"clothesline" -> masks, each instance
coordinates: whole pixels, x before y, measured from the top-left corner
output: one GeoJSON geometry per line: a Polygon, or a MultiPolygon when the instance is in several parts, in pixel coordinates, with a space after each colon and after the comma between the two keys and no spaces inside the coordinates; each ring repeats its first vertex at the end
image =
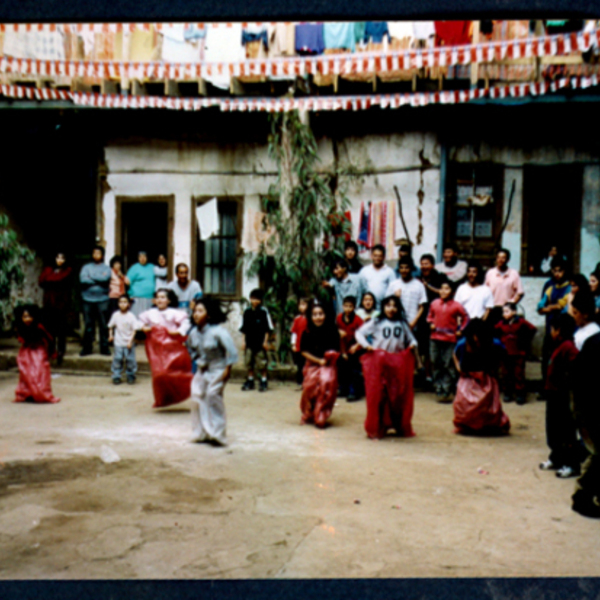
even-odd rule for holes
{"type": "Polygon", "coordinates": [[[599,85],[600,77],[594,76],[585,78],[566,78],[550,82],[518,84],[492,88],[407,94],[380,94],[368,95],[291,98],[184,98],[149,96],[132,96],[96,94],[4,85],[0,87],[0,94],[10,98],[46,101],[53,100],[63,100],[70,101],[79,106],[99,108],[149,109],[161,109],[195,111],[215,107],[225,112],[231,111],[264,112],[288,112],[293,110],[320,111],[345,110],[364,110],[375,107],[396,109],[405,106],[417,107],[438,104],[459,104],[481,99],[524,98],[530,96],[539,96],[555,92],[564,88],[585,89],[599,85]]]}
{"type": "Polygon", "coordinates": [[[589,32],[565,34],[518,40],[484,42],[470,45],[433,48],[358,52],[350,54],[334,54],[306,57],[292,57],[249,59],[236,61],[185,63],[116,61],[44,60],[6,56],[0,61],[0,72],[30,75],[89,77],[104,79],[116,78],[196,80],[200,78],[219,76],[241,77],[248,76],[300,76],[308,74],[337,75],[348,75],[360,73],[382,73],[404,69],[431,67],[443,67],[510,59],[568,55],[573,52],[583,52],[600,43],[600,28],[589,32]]]}

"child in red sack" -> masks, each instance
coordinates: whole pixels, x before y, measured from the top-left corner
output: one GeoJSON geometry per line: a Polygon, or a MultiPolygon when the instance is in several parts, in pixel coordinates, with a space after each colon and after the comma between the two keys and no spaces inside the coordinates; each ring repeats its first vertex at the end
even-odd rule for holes
{"type": "Polygon", "coordinates": [[[431,303],[427,320],[431,327],[430,344],[430,351],[433,370],[433,383],[438,401],[450,401],[455,390],[457,375],[453,361],[453,354],[457,339],[466,326],[469,320],[468,314],[460,303],[453,300],[453,290],[449,281],[443,281],[440,286],[440,297],[431,303]]]}
{"type": "Polygon", "coordinates": [[[455,433],[499,435],[509,433],[510,423],[508,416],[503,412],[497,378],[497,373],[504,351],[502,343],[493,337],[492,330],[483,320],[475,318],[471,320],[454,350],[454,359],[459,378],[456,394],[453,402],[455,433]]]}
{"type": "Polygon", "coordinates": [[[361,358],[365,380],[367,407],[365,427],[368,437],[372,439],[379,439],[385,436],[387,430],[393,428],[398,436],[410,437],[414,436],[411,424],[414,405],[414,396],[413,383],[415,360],[420,369],[421,365],[417,342],[404,315],[400,298],[394,295],[385,298],[382,302],[382,310],[380,315],[364,324],[355,334],[358,343],[368,351],[361,358]]]}
{"type": "Polygon", "coordinates": [[[562,478],[580,475],[579,451],[577,441],[577,432],[574,418],[570,405],[570,377],[578,351],[573,341],[573,337],[576,325],[572,317],[566,313],[562,313],[555,318],[550,327],[550,334],[555,345],[555,349],[549,361],[545,385],[546,407],[546,436],[550,454],[547,460],[538,466],[543,470],[557,470],[556,476],[562,478]]]}
{"type": "Polygon", "coordinates": [[[40,322],[39,308],[34,305],[19,306],[15,311],[16,327],[18,338],[22,345],[17,356],[17,363],[19,370],[19,381],[15,394],[15,402],[30,401],[42,403],[56,403],[61,400],[53,396],[51,388],[51,376],[49,359],[54,353],[54,340],[40,322]]]}
{"type": "Polygon", "coordinates": [[[300,349],[305,359],[303,391],[300,403],[300,408],[302,413],[301,424],[313,423],[320,428],[324,428],[327,420],[331,414],[336,400],[338,383],[336,363],[339,356],[340,344],[339,333],[333,320],[328,317],[324,306],[319,300],[314,300],[310,303],[307,313],[307,329],[302,336],[300,349]]]}
{"type": "Polygon", "coordinates": [[[305,359],[300,350],[302,335],[306,331],[307,325],[306,313],[309,303],[309,299],[305,298],[300,298],[298,302],[298,310],[299,314],[295,317],[291,329],[291,346],[293,359],[297,369],[296,376],[296,381],[299,387],[297,391],[302,390],[303,376],[303,371],[305,363],[305,359]]]}
{"type": "Polygon", "coordinates": [[[361,368],[357,352],[361,349],[360,344],[356,343],[355,333],[365,322],[355,313],[356,297],[348,296],[343,299],[343,312],[337,316],[336,321],[341,341],[340,345],[341,355],[338,361],[339,397],[346,397],[348,402],[358,401],[362,396],[362,390],[363,386],[361,368]]]}
{"type": "Polygon", "coordinates": [[[181,402],[190,397],[191,393],[191,383],[193,376],[190,356],[183,343],[190,328],[190,322],[187,312],[174,307],[178,306],[179,300],[172,290],[161,288],[154,293],[154,299],[155,307],[140,314],[138,318],[145,325],[142,329],[146,334],[146,349],[152,373],[153,390],[155,399],[154,408],[167,406],[181,402]]]}
{"type": "Polygon", "coordinates": [[[512,402],[515,392],[517,397],[517,404],[522,406],[526,403],[525,380],[525,361],[533,338],[537,331],[536,327],[518,315],[515,303],[508,302],[502,308],[503,320],[496,324],[495,331],[506,350],[501,366],[501,381],[504,394],[504,402],[512,402]]]}

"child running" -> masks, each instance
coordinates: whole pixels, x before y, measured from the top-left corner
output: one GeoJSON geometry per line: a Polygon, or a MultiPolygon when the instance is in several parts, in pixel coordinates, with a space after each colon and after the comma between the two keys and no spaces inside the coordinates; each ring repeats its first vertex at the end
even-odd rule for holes
{"type": "Polygon", "coordinates": [[[551,325],[550,331],[556,347],[548,363],[547,379],[545,383],[546,401],[546,437],[550,453],[549,458],[538,466],[543,470],[556,470],[556,476],[563,478],[579,475],[580,467],[576,428],[570,405],[570,378],[574,360],[578,353],[573,341],[575,322],[570,315],[564,313],[557,316],[551,325]]]}
{"type": "Polygon", "coordinates": [[[494,338],[490,327],[480,319],[472,319],[466,329],[462,339],[457,343],[454,353],[455,366],[460,375],[455,398],[453,403],[455,432],[463,434],[507,434],[511,426],[509,419],[502,409],[497,374],[502,355],[504,349],[500,341],[494,338]]]}
{"type": "Polygon", "coordinates": [[[248,372],[247,379],[242,387],[242,391],[254,390],[255,385],[254,380],[255,371],[259,369],[261,376],[259,387],[259,392],[265,392],[268,386],[267,379],[267,369],[268,359],[267,352],[270,348],[269,337],[273,330],[273,326],[269,312],[262,304],[264,297],[263,290],[255,289],[250,292],[250,302],[251,306],[244,311],[242,319],[242,324],[239,331],[244,334],[244,341],[242,349],[245,353],[245,361],[248,372]]]}
{"type": "Polygon", "coordinates": [[[362,390],[363,386],[361,368],[357,352],[361,349],[360,344],[356,343],[355,333],[365,322],[355,313],[356,299],[353,295],[343,298],[343,312],[337,316],[336,321],[341,340],[341,355],[338,361],[339,397],[346,397],[348,402],[358,401],[362,396],[362,390]]]}
{"type": "Polygon", "coordinates": [[[366,323],[356,332],[357,342],[368,351],[361,359],[365,376],[365,382],[367,405],[367,414],[365,422],[365,429],[369,438],[379,439],[384,437],[388,429],[393,428],[398,436],[410,437],[414,435],[411,423],[414,404],[413,379],[415,359],[419,367],[421,367],[416,340],[405,318],[400,300],[397,296],[388,296],[382,300],[382,311],[380,315],[366,323]]]}
{"type": "Polygon", "coordinates": [[[54,340],[40,322],[40,312],[37,306],[29,304],[15,308],[16,331],[21,347],[17,356],[17,363],[19,371],[19,381],[15,394],[15,402],[31,401],[42,403],[56,403],[61,400],[53,396],[51,388],[51,375],[49,359],[54,353],[54,340]]]}
{"type": "Polygon", "coordinates": [[[113,384],[120,385],[124,362],[126,367],[127,384],[134,384],[136,379],[137,369],[137,364],[135,350],[135,339],[136,331],[142,329],[143,325],[130,310],[131,303],[129,298],[125,293],[118,298],[118,310],[112,314],[108,324],[109,334],[109,343],[114,341],[114,347],[112,367],[112,378],[113,384]]]}
{"type": "Polygon", "coordinates": [[[178,305],[178,298],[171,289],[158,289],[154,295],[155,307],[140,314],[139,319],[144,325],[143,330],[146,334],[146,350],[152,372],[153,391],[155,399],[154,408],[163,407],[181,402],[189,398],[191,391],[191,381],[193,376],[191,372],[191,359],[183,343],[190,327],[190,323],[187,313],[183,310],[172,307],[178,305]]]}
{"type": "Polygon", "coordinates": [[[338,384],[336,362],[339,356],[340,344],[339,333],[332,318],[328,317],[324,306],[319,300],[312,300],[307,311],[307,330],[302,336],[300,349],[305,359],[303,391],[300,403],[300,408],[302,413],[301,424],[313,423],[320,428],[324,428],[332,412],[336,400],[338,384]]]}
{"type": "Polygon", "coordinates": [[[238,354],[230,334],[221,324],[228,318],[222,311],[218,301],[201,298],[195,304],[192,316],[193,324],[187,342],[190,354],[197,366],[197,371],[192,382],[192,425],[194,441],[199,442],[207,441],[219,445],[226,445],[226,418],[223,397],[224,388],[231,375],[231,367],[238,361],[238,354]]]}
{"type": "Polygon", "coordinates": [[[495,331],[506,350],[501,363],[501,382],[504,394],[504,402],[512,402],[516,392],[516,403],[523,406],[526,402],[525,379],[525,361],[533,338],[537,332],[536,327],[528,321],[518,315],[515,303],[508,302],[503,307],[503,319],[495,327],[495,331]]]}
{"type": "Polygon", "coordinates": [[[355,312],[365,323],[373,318],[377,317],[380,313],[376,308],[376,300],[374,294],[370,292],[365,292],[363,295],[362,301],[359,309],[355,312]]]}
{"type": "Polygon", "coordinates": [[[451,401],[456,383],[456,371],[453,361],[453,354],[457,339],[466,326],[469,320],[468,314],[460,303],[452,299],[453,293],[452,284],[447,280],[442,282],[439,289],[440,297],[431,303],[427,320],[431,327],[430,346],[430,352],[433,369],[433,385],[439,402],[451,401]]]}
{"type": "Polygon", "coordinates": [[[298,302],[298,310],[299,314],[295,317],[291,329],[291,346],[293,359],[297,369],[296,374],[296,381],[299,387],[296,391],[301,390],[303,381],[303,371],[305,363],[305,359],[300,351],[302,335],[306,331],[307,325],[306,312],[309,305],[309,299],[305,298],[300,298],[298,302]]]}

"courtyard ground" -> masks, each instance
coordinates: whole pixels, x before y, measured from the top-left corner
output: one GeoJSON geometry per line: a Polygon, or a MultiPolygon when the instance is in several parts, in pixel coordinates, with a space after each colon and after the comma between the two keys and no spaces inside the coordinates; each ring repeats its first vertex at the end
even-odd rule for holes
{"type": "Polygon", "coordinates": [[[226,390],[229,446],[222,448],[190,442],[190,400],[169,409],[153,410],[150,377],[142,375],[135,386],[114,386],[108,376],[64,374],[53,380],[54,393],[63,400],[55,406],[12,402],[18,374],[13,370],[0,372],[0,579],[300,578],[600,576],[600,522],[584,518],[569,510],[574,480],[561,480],[537,467],[546,457],[543,404],[531,395],[526,406],[506,405],[512,424],[511,436],[498,438],[463,437],[453,433],[451,405],[438,404],[431,394],[417,393],[413,423],[417,437],[370,441],[364,434],[365,402],[348,403],[340,398],[326,431],[299,425],[298,393],[292,383],[273,382],[268,393],[240,392],[240,381],[231,381],[226,390]]]}

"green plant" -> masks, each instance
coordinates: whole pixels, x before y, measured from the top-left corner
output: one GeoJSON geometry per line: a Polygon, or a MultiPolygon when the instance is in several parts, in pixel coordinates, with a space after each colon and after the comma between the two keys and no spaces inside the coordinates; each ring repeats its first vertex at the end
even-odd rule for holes
{"type": "Polygon", "coordinates": [[[295,314],[298,298],[320,296],[326,294],[321,285],[322,281],[331,275],[329,266],[335,258],[343,257],[344,234],[349,233],[350,225],[343,215],[349,206],[347,192],[349,169],[340,167],[334,141],[334,162],[332,171],[318,170],[317,144],[309,125],[302,122],[298,113],[293,111],[271,116],[271,133],[269,137],[269,154],[277,163],[277,179],[270,187],[267,196],[263,198],[263,209],[269,224],[275,232],[256,254],[248,257],[248,275],[253,276],[259,275],[265,284],[265,303],[279,327],[279,359],[283,362],[290,349],[289,328],[295,314]]]}
{"type": "Polygon", "coordinates": [[[23,262],[31,263],[35,257],[34,252],[18,242],[16,231],[10,228],[8,216],[0,213],[0,328],[4,329],[7,323],[12,319],[15,300],[15,296],[22,290],[25,274],[22,267],[23,262]]]}

